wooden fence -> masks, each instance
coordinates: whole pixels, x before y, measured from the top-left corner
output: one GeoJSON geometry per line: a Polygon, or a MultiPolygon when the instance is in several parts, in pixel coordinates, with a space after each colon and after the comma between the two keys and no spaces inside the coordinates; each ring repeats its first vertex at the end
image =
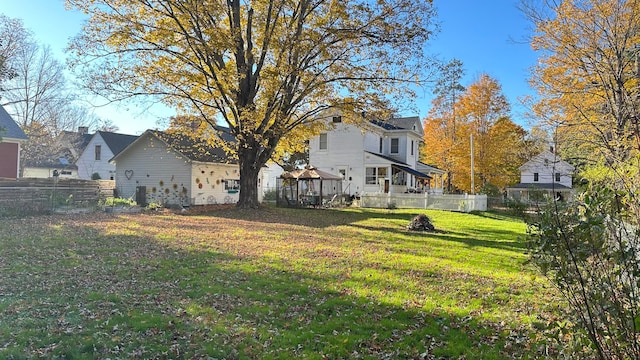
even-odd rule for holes
{"type": "Polygon", "coordinates": [[[96,206],[99,200],[113,196],[114,181],[104,180],[99,181],[74,179],[32,178],[8,179],[0,178],[0,216],[37,214],[51,212],[60,207],[87,207],[96,206]]]}

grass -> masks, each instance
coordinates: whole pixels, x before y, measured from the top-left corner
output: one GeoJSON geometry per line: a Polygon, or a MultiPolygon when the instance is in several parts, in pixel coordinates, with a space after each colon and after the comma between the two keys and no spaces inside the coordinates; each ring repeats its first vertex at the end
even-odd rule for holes
{"type": "Polygon", "coordinates": [[[526,263],[524,237],[526,226],[517,219],[485,213],[473,214],[415,210],[310,210],[267,207],[256,212],[228,209],[187,216],[168,214],[104,214],[52,216],[4,220],[0,225],[0,358],[17,359],[40,357],[74,359],[113,358],[315,359],[458,358],[476,359],[539,358],[544,348],[534,329],[558,311],[555,292],[526,263]],[[439,232],[418,234],[404,229],[418,212],[429,214],[439,232]]]}

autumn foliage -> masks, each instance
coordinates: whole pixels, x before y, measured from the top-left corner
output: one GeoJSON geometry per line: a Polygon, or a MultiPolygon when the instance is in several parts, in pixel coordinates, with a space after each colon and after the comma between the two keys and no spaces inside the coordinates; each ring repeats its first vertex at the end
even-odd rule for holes
{"type": "Polygon", "coordinates": [[[441,96],[436,97],[432,103],[433,107],[424,121],[425,145],[421,153],[423,161],[437,166],[447,171],[450,183],[449,191],[478,192],[489,183],[502,188],[517,181],[519,175],[518,168],[524,161],[521,150],[527,134],[523,128],[512,121],[509,116],[510,106],[502,92],[500,84],[488,75],[483,74],[456,100],[453,106],[444,106],[449,103],[441,96]],[[473,135],[474,182],[475,188],[471,190],[471,139],[473,135]]]}

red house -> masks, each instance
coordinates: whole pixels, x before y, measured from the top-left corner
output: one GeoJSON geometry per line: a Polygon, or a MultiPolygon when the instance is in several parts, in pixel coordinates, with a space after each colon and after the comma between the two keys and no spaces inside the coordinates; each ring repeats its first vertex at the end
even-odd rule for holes
{"type": "Polygon", "coordinates": [[[20,162],[20,153],[21,143],[28,139],[23,131],[2,106],[0,106],[0,178],[17,178],[19,174],[20,162]]]}

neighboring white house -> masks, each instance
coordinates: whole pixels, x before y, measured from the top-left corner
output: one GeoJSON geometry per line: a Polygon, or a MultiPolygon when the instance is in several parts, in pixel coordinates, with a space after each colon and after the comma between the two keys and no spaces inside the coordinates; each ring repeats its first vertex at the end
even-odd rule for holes
{"type": "MultiPolygon", "coordinates": [[[[223,149],[196,142],[187,136],[152,130],[147,130],[128,146],[111,159],[115,166],[116,189],[119,197],[131,198],[148,203],[155,202],[167,205],[179,205],[183,206],[234,203],[238,201],[240,186],[239,168],[235,159],[228,156],[223,149]]],[[[234,141],[231,133],[223,132],[223,140],[234,141]]],[[[258,191],[259,201],[263,201],[261,180],[258,191]]],[[[262,179],[261,172],[258,179],[262,179]]]]}
{"type": "Polygon", "coordinates": [[[108,161],[119,153],[130,144],[138,138],[138,136],[101,131],[97,131],[91,138],[78,158],[76,162],[78,177],[82,179],[92,179],[93,174],[98,174],[99,178],[103,180],[115,180],[115,166],[108,161]]]}
{"type": "Polygon", "coordinates": [[[531,197],[532,193],[542,193],[549,197],[561,200],[569,200],[573,194],[572,182],[573,166],[559,157],[554,151],[546,150],[534,157],[519,168],[521,175],[520,183],[507,188],[507,197],[523,201],[529,201],[531,197]]]}
{"type": "Polygon", "coordinates": [[[85,148],[93,136],[88,134],[88,128],[80,125],[77,132],[68,131],[64,131],[50,144],[44,149],[40,149],[39,153],[31,154],[23,153],[24,157],[23,170],[23,177],[32,178],[50,178],[56,176],[60,178],[79,178],[78,172],[78,168],[75,163],[76,160],[85,148]]]}
{"type": "Polygon", "coordinates": [[[430,184],[435,175],[442,177],[444,171],[419,162],[419,145],[422,141],[423,129],[419,117],[408,117],[396,118],[385,121],[370,121],[360,127],[343,122],[341,116],[334,116],[331,121],[332,129],[312,138],[309,145],[310,164],[321,170],[335,174],[340,174],[343,178],[342,190],[345,194],[354,195],[365,193],[395,193],[418,192],[441,192],[442,182],[430,184]]]}

